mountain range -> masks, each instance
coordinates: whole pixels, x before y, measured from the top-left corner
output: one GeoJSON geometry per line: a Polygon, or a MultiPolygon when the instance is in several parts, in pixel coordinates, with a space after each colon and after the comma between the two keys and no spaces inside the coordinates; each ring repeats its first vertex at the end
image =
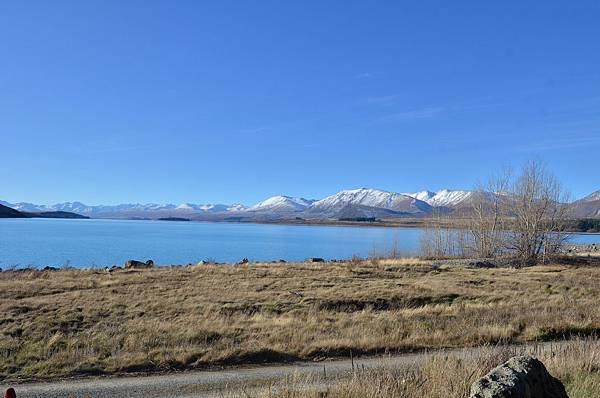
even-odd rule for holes
{"type": "Polygon", "coordinates": [[[575,217],[582,218],[600,218],[600,190],[572,203],[573,213],[575,217]]]}
{"type": "Polygon", "coordinates": [[[6,206],[0,204],[0,218],[25,218],[26,216],[22,213],[10,207],[6,206]]]}
{"type": "MultiPolygon", "coordinates": [[[[345,190],[319,200],[287,196],[274,196],[251,206],[246,206],[239,204],[199,204],[185,203],[177,205],[173,204],[129,204],[89,206],[79,202],[67,202],[49,206],[23,202],[11,203],[0,201],[1,205],[23,212],[35,213],[50,212],[65,212],[74,213],[93,218],[106,218],[129,219],[133,218],[154,219],[173,217],[181,217],[194,220],[215,221],[270,221],[296,219],[314,220],[335,219],[424,217],[436,212],[450,213],[463,211],[469,208],[477,194],[473,191],[457,190],[424,191],[409,193],[398,193],[369,188],[345,190]]],[[[586,197],[570,204],[575,218],[591,218],[600,217],[600,190],[586,197]]]]}
{"type": "Polygon", "coordinates": [[[75,213],[63,211],[48,211],[30,212],[20,211],[15,209],[11,207],[0,204],[0,218],[62,218],[79,219],[90,218],[75,213]]]}

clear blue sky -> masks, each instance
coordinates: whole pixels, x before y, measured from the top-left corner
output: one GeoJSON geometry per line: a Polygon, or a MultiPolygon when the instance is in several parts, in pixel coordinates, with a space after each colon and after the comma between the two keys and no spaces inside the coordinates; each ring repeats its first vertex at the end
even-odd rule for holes
{"type": "Polygon", "coordinates": [[[345,188],[372,187],[397,191],[449,188],[469,188],[495,170],[534,158],[543,159],[577,198],[600,188],[600,1],[377,1],[89,1],[3,1],[0,14],[0,200],[48,203],[79,200],[89,204],[131,202],[240,202],[249,204],[278,193],[318,198],[345,188]]]}

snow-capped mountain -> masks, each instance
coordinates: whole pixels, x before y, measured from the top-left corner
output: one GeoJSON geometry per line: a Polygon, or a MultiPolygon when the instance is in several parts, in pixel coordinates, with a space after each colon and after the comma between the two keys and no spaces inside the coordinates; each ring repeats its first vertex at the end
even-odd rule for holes
{"type": "Polygon", "coordinates": [[[427,212],[431,211],[431,206],[425,202],[410,196],[403,194],[375,189],[361,188],[360,189],[344,190],[313,203],[309,209],[311,213],[322,212],[326,214],[337,212],[348,206],[360,206],[364,208],[373,208],[386,210],[394,212],[413,214],[427,212]]]}
{"type": "Polygon", "coordinates": [[[50,207],[42,205],[37,205],[30,203],[25,202],[11,203],[3,201],[0,201],[0,204],[14,209],[19,211],[30,212],[53,211],[50,207]]]}
{"type": "Polygon", "coordinates": [[[10,207],[5,205],[6,202],[0,201],[0,218],[25,218],[25,216],[20,212],[10,207]]]}
{"type": "Polygon", "coordinates": [[[579,218],[596,218],[600,217],[600,191],[597,191],[581,199],[576,201],[571,204],[571,211],[573,216],[579,218]]]}
{"type": "Polygon", "coordinates": [[[436,192],[428,191],[424,191],[413,193],[404,194],[423,201],[435,207],[453,207],[461,204],[469,199],[473,196],[473,191],[453,190],[444,189],[436,192]]]}
{"type": "Polygon", "coordinates": [[[274,196],[265,200],[254,205],[247,209],[249,211],[301,211],[306,209],[310,206],[316,201],[312,200],[308,200],[303,198],[284,196],[274,196]]]}
{"type": "Polygon", "coordinates": [[[217,213],[224,212],[230,212],[243,211],[247,209],[247,207],[241,204],[225,205],[227,204],[207,204],[205,205],[197,205],[197,208],[205,212],[217,213]]]}
{"type": "Polygon", "coordinates": [[[0,203],[17,210],[27,212],[36,212],[65,211],[96,218],[113,218],[146,217],[151,218],[175,216],[185,216],[186,214],[209,213],[219,213],[241,211],[246,209],[244,205],[204,204],[203,205],[188,203],[183,203],[178,205],[172,204],[155,204],[157,203],[141,204],[97,205],[93,206],[86,205],[80,202],[66,202],[53,205],[39,205],[23,202],[15,203],[11,203],[0,201],[0,203]]]}
{"type": "MultiPolygon", "coordinates": [[[[39,205],[27,202],[11,203],[0,201],[2,205],[24,212],[48,212],[61,211],[74,213],[94,218],[116,218],[123,219],[134,218],[155,219],[169,217],[183,217],[195,220],[218,221],[250,221],[287,220],[299,218],[312,220],[366,217],[375,218],[417,217],[430,215],[436,211],[442,211],[446,213],[467,214],[472,210],[471,203],[482,194],[476,191],[453,190],[423,191],[412,193],[399,193],[369,188],[343,190],[320,200],[308,200],[303,198],[280,195],[268,198],[250,207],[239,204],[205,204],[183,203],[178,205],[149,203],[150,204],[87,205],[80,202],[68,202],[51,205],[39,205]]],[[[574,217],[600,217],[600,190],[570,204],[574,217]]]]}
{"type": "Polygon", "coordinates": [[[422,201],[427,202],[436,195],[436,192],[429,191],[427,190],[426,190],[414,193],[403,193],[403,195],[406,195],[422,201]]]}
{"type": "Polygon", "coordinates": [[[600,201],[600,190],[595,192],[581,199],[581,201],[588,202],[596,201],[600,201]]]}
{"type": "Polygon", "coordinates": [[[242,204],[236,203],[238,204],[227,205],[227,211],[230,212],[235,212],[244,211],[248,209],[248,207],[242,204]]]}
{"type": "MultiPolygon", "coordinates": [[[[79,202],[66,202],[51,206],[54,210],[67,211],[90,216],[97,216],[105,214],[113,214],[123,212],[147,212],[171,210],[176,210],[179,206],[172,204],[158,204],[154,203],[144,204],[130,204],[108,205],[89,206],[79,202]]],[[[183,204],[181,210],[188,208],[184,205],[183,204]]]]}

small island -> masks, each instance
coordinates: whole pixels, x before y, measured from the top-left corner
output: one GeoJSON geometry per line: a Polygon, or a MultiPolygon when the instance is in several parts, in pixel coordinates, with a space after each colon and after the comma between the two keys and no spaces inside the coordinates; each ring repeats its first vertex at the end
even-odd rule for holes
{"type": "Polygon", "coordinates": [[[159,218],[156,220],[163,221],[187,221],[185,222],[192,221],[188,218],[178,217],[162,217],[164,218],[159,218]]]}

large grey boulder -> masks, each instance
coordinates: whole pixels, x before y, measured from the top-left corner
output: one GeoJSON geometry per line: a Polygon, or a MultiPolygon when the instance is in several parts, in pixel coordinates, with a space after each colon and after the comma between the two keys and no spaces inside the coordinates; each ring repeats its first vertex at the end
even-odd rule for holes
{"type": "Polygon", "coordinates": [[[139,261],[135,260],[127,260],[124,265],[125,270],[126,269],[140,269],[153,268],[155,263],[151,260],[144,262],[139,261]]]}
{"type": "Polygon", "coordinates": [[[550,375],[542,362],[535,358],[528,355],[514,357],[503,364],[493,369],[486,375],[471,386],[470,398],[568,398],[563,384],[557,379],[550,375]]]}

